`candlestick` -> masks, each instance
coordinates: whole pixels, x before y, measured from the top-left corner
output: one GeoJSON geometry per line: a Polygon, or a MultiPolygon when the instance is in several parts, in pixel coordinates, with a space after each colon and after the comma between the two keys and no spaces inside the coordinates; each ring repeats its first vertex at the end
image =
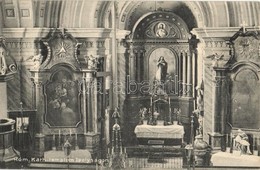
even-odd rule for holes
{"type": "Polygon", "coordinates": [[[120,146],[120,154],[122,154],[122,146],[120,146]]]}
{"type": "Polygon", "coordinates": [[[60,130],[59,129],[59,139],[61,136],[60,130]]]}
{"type": "Polygon", "coordinates": [[[77,133],[75,133],[75,139],[77,142],[77,133]]]}
{"type": "Polygon", "coordinates": [[[71,128],[69,134],[70,136],[71,138],[71,128]]]}

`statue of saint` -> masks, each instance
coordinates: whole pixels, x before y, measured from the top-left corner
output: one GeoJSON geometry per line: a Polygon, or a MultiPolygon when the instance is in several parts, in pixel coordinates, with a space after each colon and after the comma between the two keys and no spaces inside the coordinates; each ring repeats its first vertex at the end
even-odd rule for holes
{"type": "Polygon", "coordinates": [[[164,83],[166,80],[167,71],[168,65],[163,56],[160,56],[160,57],[157,64],[158,70],[157,68],[155,79],[160,82],[164,83]]]}
{"type": "Polygon", "coordinates": [[[250,145],[248,137],[246,133],[240,129],[239,128],[238,133],[234,140],[236,142],[234,143],[236,148],[238,148],[241,152],[241,154],[247,154],[251,155],[252,154],[250,150],[250,145]]]}

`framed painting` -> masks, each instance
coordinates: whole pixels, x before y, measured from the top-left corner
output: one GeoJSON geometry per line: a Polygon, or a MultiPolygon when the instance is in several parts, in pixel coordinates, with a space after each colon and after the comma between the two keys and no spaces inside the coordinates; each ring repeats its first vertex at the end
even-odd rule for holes
{"type": "Polygon", "coordinates": [[[52,77],[50,82],[46,84],[45,89],[46,108],[45,119],[45,123],[51,127],[75,127],[81,122],[80,105],[79,98],[80,94],[77,81],[73,80],[73,76],[71,72],[67,70],[63,69],[53,73],[52,77]]]}

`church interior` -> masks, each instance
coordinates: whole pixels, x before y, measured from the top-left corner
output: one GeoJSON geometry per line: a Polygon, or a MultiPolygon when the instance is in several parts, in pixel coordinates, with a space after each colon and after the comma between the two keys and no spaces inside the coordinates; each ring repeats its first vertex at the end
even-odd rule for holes
{"type": "Polygon", "coordinates": [[[260,1],[151,1],[55,0],[0,0],[0,168],[6,169],[17,168],[32,169],[36,168],[87,169],[158,169],[223,168],[260,168],[260,162],[260,39],[260,1]]]}

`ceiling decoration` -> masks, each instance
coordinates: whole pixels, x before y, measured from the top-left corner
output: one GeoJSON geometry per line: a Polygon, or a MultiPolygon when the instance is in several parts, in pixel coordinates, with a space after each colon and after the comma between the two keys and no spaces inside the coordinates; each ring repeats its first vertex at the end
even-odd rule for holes
{"type": "MultiPolygon", "coordinates": [[[[85,0],[33,0],[0,0],[1,15],[0,20],[4,28],[23,28],[46,27],[87,28],[93,28],[98,27],[107,28],[111,26],[111,5],[112,1],[99,1],[97,0],[89,2],[85,0]]],[[[256,26],[260,25],[260,2],[254,1],[247,2],[243,1],[236,2],[234,1],[229,2],[221,1],[157,1],[118,1],[118,8],[119,16],[118,29],[131,30],[139,19],[141,17],[150,12],[161,10],[167,12],[171,12],[181,17],[187,24],[188,29],[190,30],[195,27],[239,27],[243,21],[247,21],[247,26],[256,26]]]]}
{"type": "Polygon", "coordinates": [[[134,34],[133,33],[133,38],[138,39],[155,39],[153,38],[160,39],[170,38],[181,39],[187,39],[188,37],[189,31],[187,27],[185,22],[178,16],[173,13],[160,11],[150,13],[146,16],[142,18],[139,19],[141,20],[137,22],[132,31],[134,34]]]}

